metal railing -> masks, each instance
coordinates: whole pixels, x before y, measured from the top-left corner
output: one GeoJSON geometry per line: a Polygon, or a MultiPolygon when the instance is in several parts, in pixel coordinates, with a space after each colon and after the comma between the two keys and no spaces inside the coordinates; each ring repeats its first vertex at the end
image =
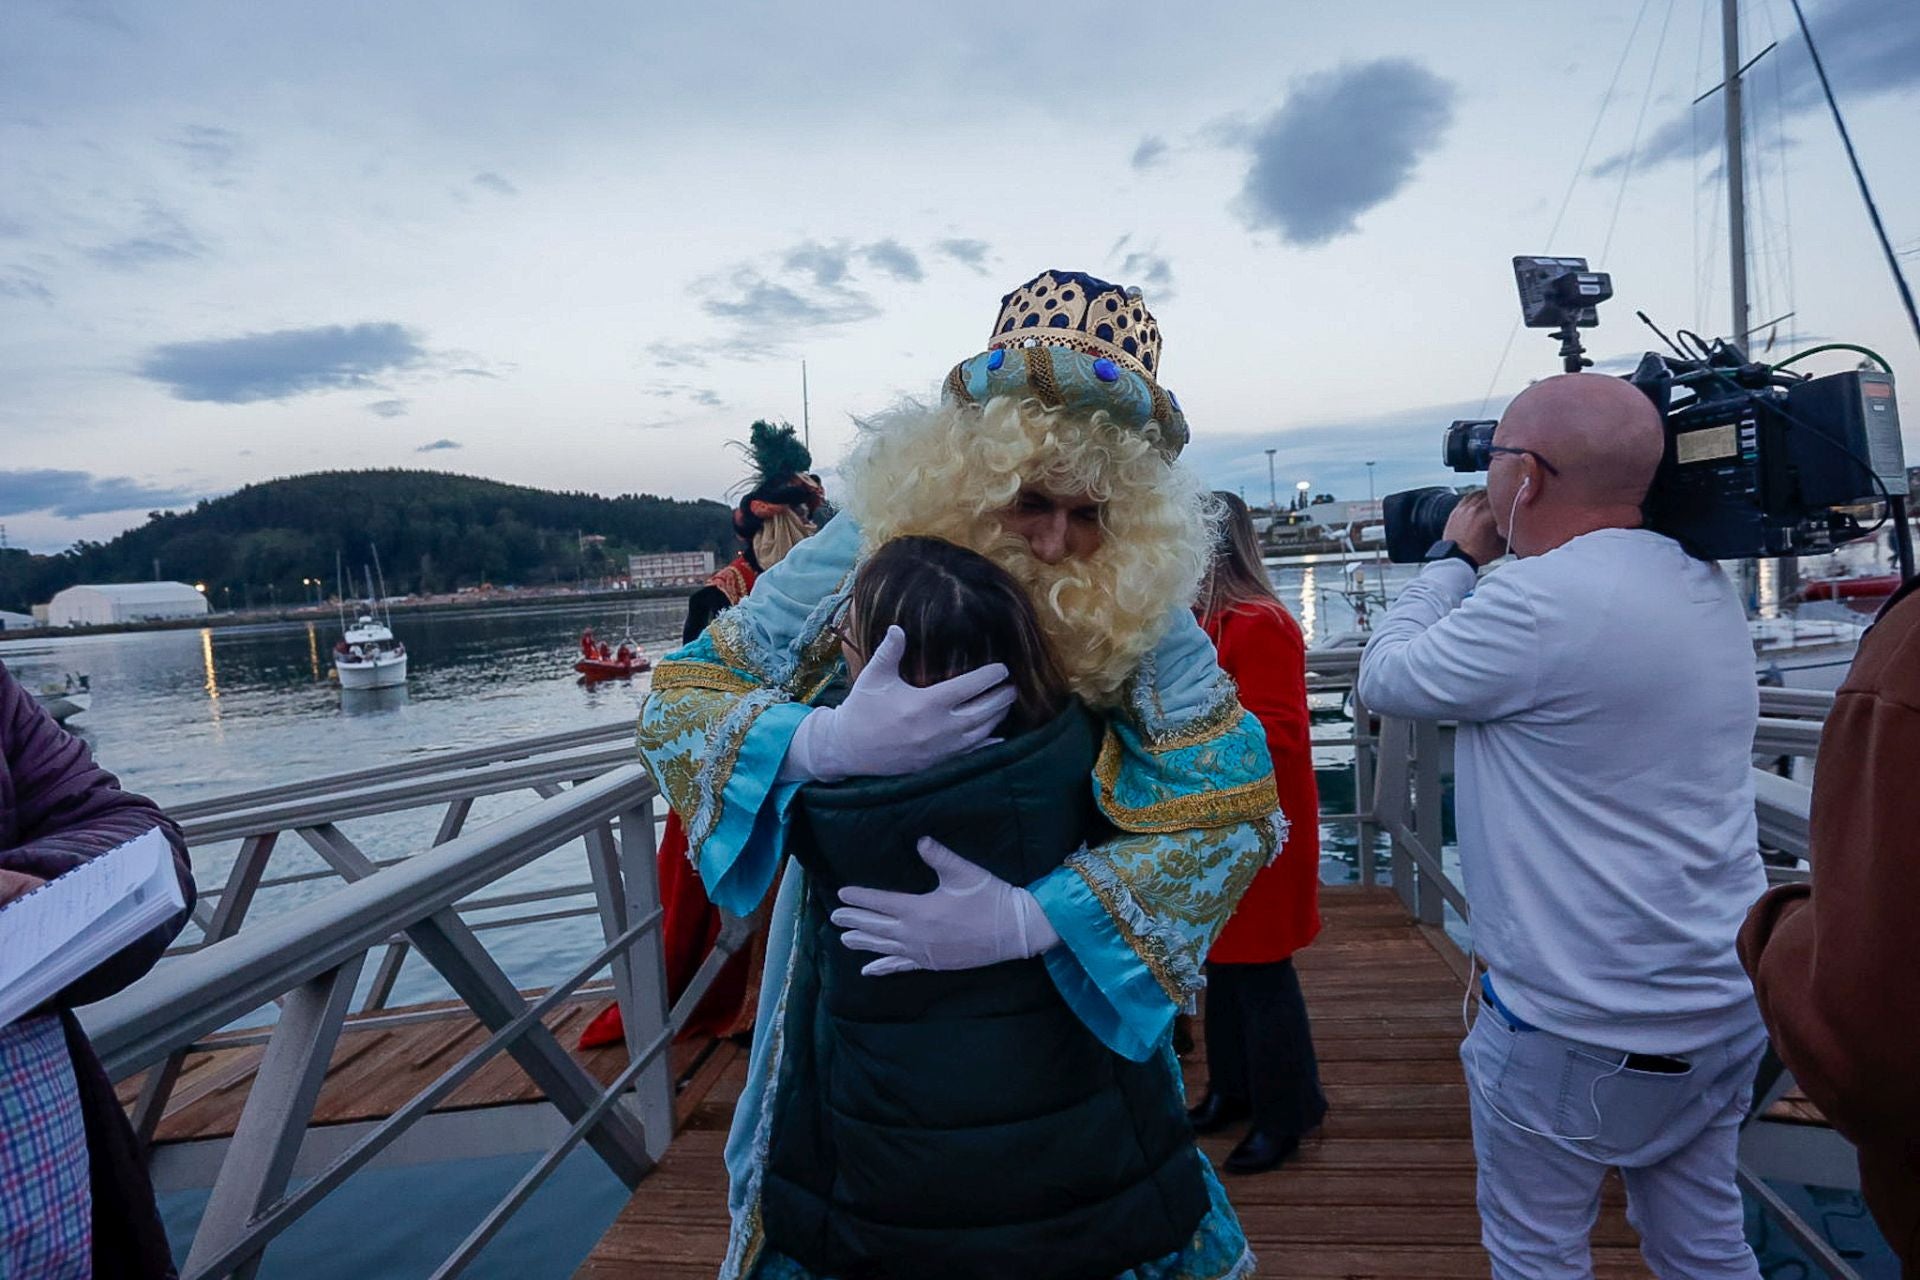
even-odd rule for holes
{"type": "Polygon", "coordinates": [[[241,852],[199,919],[206,937],[169,958],[142,982],[85,1012],[89,1034],[114,1080],[147,1072],[134,1117],[146,1139],[155,1131],[189,1051],[265,1042],[231,1141],[227,1143],[183,1273],[187,1277],[252,1276],[272,1241],[502,1052],[513,1057],[570,1126],[433,1274],[460,1273],[571,1151],[584,1141],[630,1187],[651,1169],[672,1136],[672,1084],[665,1052],[674,1026],[666,1006],[655,857],[655,785],[627,746],[600,750],[598,742],[630,741],[631,725],[622,724],[339,776],[177,809],[193,845],[238,839],[241,852]],[[341,1032],[449,1013],[443,1010],[348,1019],[356,985],[372,952],[384,952],[367,1007],[382,1008],[401,947],[411,948],[440,974],[490,1035],[294,1191],[287,1191],[341,1032]],[[530,1003],[479,939],[482,929],[582,914],[598,916],[604,946],[530,1003]],[[560,1044],[541,1018],[584,991],[588,978],[607,970],[624,1020],[628,1063],[604,1089],[560,1044]],[[349,818],[441,807],[433,841],[412,855],[376,860],[340,829],[349,818]],[[585,849],[587,884],[484,898],[481,891],[544,855],[576,845],[585,849]],[[249,908],[259,890],[330,875],[345,883],[319,900],[249,923],[249,908]],[[295,833],[327,863],[327,872],[265,876],[276,842],[295,833]],[[470,924],[465,915],[486,907],[527,906],[583,890],[594,897],[585,907],[470,924]],[[476,798],[532,790],[532,802],[494,821],[465,830],[476,798]],[[272,1002],[280,1005],[273,1025],[234,1037],[214,1033],[272,1002]]]}

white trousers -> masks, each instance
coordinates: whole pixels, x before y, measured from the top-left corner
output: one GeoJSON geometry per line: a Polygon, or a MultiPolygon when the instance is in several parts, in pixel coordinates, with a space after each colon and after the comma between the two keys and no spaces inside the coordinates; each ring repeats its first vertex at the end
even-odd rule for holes
{"type": "Polygon", "coordinates": [[[1737,1140],[1766,1036],[1758,1026],[1736,1038],[1685,1055],[1692,1069],[1676,1074],[1626,1070],[1623,1054],[1536,1030],[1514,1031],[1496,1011],[1483,1007],[1460,1051],[1469,1085],[1483,1244],[1491,1256],[1495,1280],[1591,1280],[1589,1237],[1597,1216],[1601,1181],[1610,1166],[1621,1169],[1628,1199],[1628,1220],[1640,1235],[1643,1257],[1659,1280],[1758,1280],[1758,1263],[1744,1239],[1742,1200],[1735,1181],[1737,1140]]]}

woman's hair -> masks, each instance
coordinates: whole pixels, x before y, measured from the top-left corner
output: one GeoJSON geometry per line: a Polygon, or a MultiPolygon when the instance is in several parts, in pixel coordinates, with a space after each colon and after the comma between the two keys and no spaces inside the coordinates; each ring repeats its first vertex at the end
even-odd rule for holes
{"type": "Polygon", "coordinates": [[[1110,705],[1193,595],[1208,564],[1211,502],[1194,472],[1159,455],[1157,428],[1131,430],[1101,412],[1086,416],[1003,395],[980,406],[904,402],[859,424],[859,439],[842,472],[847,510],[857,521],[869,548],[906,534],[939,537],[986,554],[1025,587],[1072,691],[1093,705],[1110,705]],[[1000,517],[1029,485],[1054,495],[1083,496],[1101,504],[1102,547],[1092,555],[1048,566],[1035,560],[1025,542],[1006,530],[1000,517]]]}
{"type": "Polygon", "coordinates": [[[941,539],[911,535],[888,541],[863,562],[854,579],[850,606],[853,642],[869,658],[892,626],[900,626],[907,640],[900,670],[907,682],[923,687],[998,661],[1007,665],[1017,698],[1006,725],[1011,732],[1031,729],[1050,721],[1066,706],[1069,688],[1044,634],[1032,602],[1012,576],[984,556],[941,539]]]}
{"type": "Polygon", "coordinates": [[[1249,509],[1243,499],[1231,492],[1216,491],[1213,496],[1222,509],[1222,517],[1215,533],[1213,558],[1196,602],[1196,610],[1203,617],[1239,604],[1260,601],[1279,602],[1266,572],[1249,509]]]}

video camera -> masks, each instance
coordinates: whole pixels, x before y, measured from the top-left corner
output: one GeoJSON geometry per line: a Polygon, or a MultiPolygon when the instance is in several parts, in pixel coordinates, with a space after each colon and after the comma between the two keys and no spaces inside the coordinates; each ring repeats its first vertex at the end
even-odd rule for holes
{"type": "MultiPolygon", "coordinates": [[[[1898,535],[1905,533],[1906,471],[1891,373],[1863,369],[1810,378],[1748,360],[1741,347],[1727,340],[1705,341],[1682,329],[1671,356],[1649,351],[1626,379],[1649,396],[1665,426],[1665,452],[1644,504],[1645,526],[1674,538],[1696,557],[1726,559],[1816,555],[1871,532],[1849,509],[1885,500],[1898,535]]],[[[1612,296],[1611,280],[1579,258],[1516,257],[1514,265],[1526,327],[1554,329],[1567,373],[1588,367],[1577,329],[1598,324],[1597,305],[1612,296]]],[[[1444,486],[1390,493],[1382,502],[1388,558],[1398,562],[1419,562],[1440,536],[1460,494],[1444,486]]],[[[1495,421],[1454,422],[1443,435],[1443,461],[1456,472],[1481,472],[1490,467],[1495,421]]],[[[1900,540],[1903,561],[1912,551],[1900,540]]]]}

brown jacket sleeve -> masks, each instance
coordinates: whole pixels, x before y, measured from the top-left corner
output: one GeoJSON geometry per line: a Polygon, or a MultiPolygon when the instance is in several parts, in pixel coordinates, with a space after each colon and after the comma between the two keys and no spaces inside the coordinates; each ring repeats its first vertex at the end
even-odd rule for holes
{"type": "Polygon", "coordinates": [[[1913,1265],[1920,1214],[1920,913],[1920,591],[1901,599],[1866,636],[1822,734],[1811,812],[1811,884],[1776,888],[1754,906],[1738,942],[1777,1051],[1805,1092],[1837,1128],[1860,1147],[1869,1200],[1895,1248],[1913,1265]]]}

